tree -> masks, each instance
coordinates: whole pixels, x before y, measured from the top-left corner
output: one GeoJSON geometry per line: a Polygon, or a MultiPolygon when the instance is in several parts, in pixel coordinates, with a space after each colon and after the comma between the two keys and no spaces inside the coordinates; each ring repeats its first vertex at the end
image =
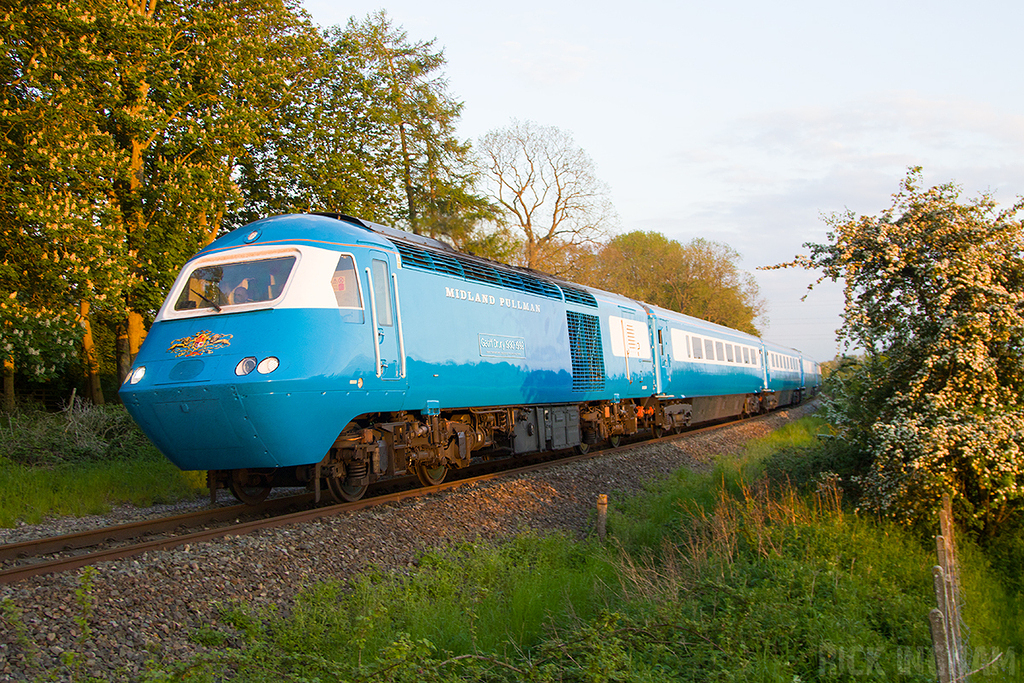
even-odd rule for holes
{"type": "Polygon", "coordinates": [[[655,305],[754,334],[759,334],[756,323],[764,319],[765,303],[754,278],[737,267],[739,253],[726,245],[699,238],[683,245],[656,232],[635,231],[612,238],[596,255],[589,271],[584,277],[586,284],[611,290],[655,305]]]}
{"type": "MultiPolygon", "coordinates": [[[[95,46],[109,26],[97,18],[105,12],[101,3],[82,2],[74,6],[27,2],[5,7],[2,17],[4,49],[2,60],[3,107],[0,111],[0,218],[3,250],[0,276],[2,337],[0,341],[7,365],[36,380],[50,379],[78,358],[73,348],[79,339],[91,340],[89,305],[104,302],[116,306],[132,282],[110,169],[116,164],[114,146],[96,113],[106,107],[109,84],[116,81],[113,66],[95,46]]],[[[100,399],[94,362],[89,362],[95,399],[100,399]]],[[[95,360],[93,350],[86,346],[86,359],[95,360]]]]}
{"type": "Polygon", "coordinates": [[[521,265],[565,276],[573,276],[573,264],[560,257],[568,251],[592,245],[611,228],[617,219],[609,199],[607,187],[597,178],[594,163],[586,152],[576,144],[568,133],[557,128],[513,120],[508,127],[489,132],[480,140],[481,162],[491,198],[503,212],[500,220],[517,234],[523,245],[521,265]]]}
{"type": "MultiPolygon", "coordinates": [[[[104,126],[114,144],[117,165],[110,171],[136,279],[126,296],[126,355],[133,355],[141,341],[144,319],[153,315],[183,262],[218,234],[227,211],[238,196],[233,178],[237,158],[265,127],[268,116],[290,98],[290,85],[301,82],[303,44],[317,35],[292,2],[273,0],[231,0],[221,3],[193,2],[189,0],[132,0],[123,12],[110,15],[116,27],[103,47],[117,74],[101,114],[104,126]]],[[[122,375],[131,362],[121,362],[122,375]]]]}
{"type": "Polygon", "coordinates": [[[443,51],[434,49],[434,41],[410,42],[406,32],[393,24],[384,11],[379,11],[360,22],[350,21],[345,33],[348,40],[358,48],[359,63],[364,75],[374,86],[376,113],[391,130],[398,161],[397,172],[405,198],[405,212],[398,224],[415,233],[447,238],[455,242],[465,239],[477,221],[494,215],[489,203],[474,191],[475,173],[469,157],[470,144],[455,137],[455,130],[463,105],[450,94],[442,72],[445,62],[443,51]]]}
{"type": "Polygon", "coordinates": [[[381,11],[360,22],[352,20],[345,29],[326,30],[316,48],[305,53],[307,68],[303,81],[291,84],[292,96],[273,112],[260,139],[247,149],[239,164],[239,183],[246,202],[233,220],[234,225],[268,214],[292,211],[324,211],[349,213],[460,244],[469,241],[477,222],[494,216],[490,203],[474,192],[475,171],[469,161],[469,145],[455,138],[455,129],[462,106],[448,91],[442,72],[445,62],[443,52],[434,49],[434,41],[414,42],[381,11]]]}
{"type": "Polygon", "coordinates": [[[373,219],[385,223],[397,223],[403,218],[403,194],[396,180],[400,165],[398,148],[393,139],[393,129],[379,102],[379,85],[369,75],[370,69],[360,44],[347,32],[332,27],[301,57],[306,64],[302,77],[291,82],[290,95],[271,110],[258,137],[250,143],[238,159],[238,183],[244,200],[230,220],[233,228],[265,216],[291,212],[339,212],[373,219]]]}
{"type": "Polygon", "coordinates": [[[943,493],[953,494],[963,518],[990,534],[1021,513],[1024,494],[1024,345],[1024,232],[1018,216],[1024,201],[1000,212],[989,195],[962,202],[958,185],[948,184],[922,189],[920,168],[910,169],[890,207],[878,216],[832,215],[827,244],[806,244],[811,253],[789,264],[822,269],[824,278],[845,281],[846,306],[840,332],[847,345],[863,351],[864,356],[852,372],[848,367],[828,406],[833,419],[871,459],[862,481],[867,506],[902,520],[930,519],[943,493]]]}
{"type": "MultiPolygon", "coordinates": [[[[124,3],[72,0],[66,3],[12,3],[0,15],[4,31],[4,52],[0,60],[4,101],[1,119],[0,203],[4,251],[0,282],[7,293],[4,329],[28,330],[28,318],[51,321],[38,330],[68,330],[68,321],[77,318],[85,328],[80,336],[88,343],[92,311],[119,322],[125,357],[140,343],[145,317],[154,313],[181,263],[215,236],[236,191],[232,176],[238,151],[251,141],[265,114],[282,100],[266,94],[289,80],[291,57],[276,45],[309,29],[309,24],[279,0],[234,0],[217,4],[184,0],[130,0],[124,3]]],[[[56,340],[68,337],[63,332],[47,341],[39,337],[20,352],[12,337],[5,335],[0,348],[12,347],[7,360],[30,361],[30,350],[52,349],[44,361],[23,369],[45,379],[70,355],[56,340]]],[[[95,358],[93,350],[85,348],[86,359],[95,358]]]]}

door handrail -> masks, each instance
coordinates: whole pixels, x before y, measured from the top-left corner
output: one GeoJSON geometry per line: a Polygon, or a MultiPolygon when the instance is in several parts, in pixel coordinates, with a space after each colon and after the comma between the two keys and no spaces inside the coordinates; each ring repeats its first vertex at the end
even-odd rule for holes
{"type": "Polygon", "coordinates": [[[404,379],[406,376],[406,356],[404,340],[398,283],[396,273],[392,272],[391,275],[393,286],[397,323],[400,363],[400,378],[404,379]]]}
{"type": "Polygon", "coordinates": [[[368,280],[370,299],[372,329],[376,366],[376,376],[381,379],[382,373],[381,356],[379,335],[378,320],[376,309],[376,303],[371,270],[368,266],[365,270],[368,280]]]}

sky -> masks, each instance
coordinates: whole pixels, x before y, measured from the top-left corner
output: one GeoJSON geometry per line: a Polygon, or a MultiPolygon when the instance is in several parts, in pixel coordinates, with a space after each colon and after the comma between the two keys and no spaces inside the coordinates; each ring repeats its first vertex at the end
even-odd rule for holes
{"type": "Polygon", "coordinates": [[[886,209],[910,166],[923,166],[926,185],[957,182],[968,199],[987,192],[1004,207],[1024,195],[1024,54],[1018,28],[1024,24],[1024,3],[1018,1],[931,2],[733,1],[704,2],[520,0],[515,3],[450,0],[348,0],[304,0],[306,11],[321,26],[340,25],[382,9],[416,41],[434,40],[445,53],[449,92],[465,104],[458,134],[471,142],[517,118],[567,130],[594,161],[599,178],[608,184],[620,221],[615,231],[652,230],[684,243],[700,237],[728,244],[741,254],[740,267],[754,274],[769,305],[765,339],[797,348],[821,362],[842,351],[835,336],[843,306],[842,285],[828,282],[806,291],[818,274],[802,270],[757,270],[805,254],[804,242],[827,242],[826,217],[846,211],[873,216],[886,209]]]}

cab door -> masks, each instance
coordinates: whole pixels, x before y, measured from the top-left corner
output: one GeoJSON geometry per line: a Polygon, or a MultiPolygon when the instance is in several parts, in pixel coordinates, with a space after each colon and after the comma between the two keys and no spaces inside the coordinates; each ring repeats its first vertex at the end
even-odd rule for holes
{"type": "Polygon", "coordinates": [[[406,364],[399,295],[397,285],[397,277],[394,273],[387,254],[380,251],[372,250],[370,265],[364,271],[367,287],[370,297],[370,318],[374,339],[376,374],[381,380],[394,381],[406,378],[406,364]]]}

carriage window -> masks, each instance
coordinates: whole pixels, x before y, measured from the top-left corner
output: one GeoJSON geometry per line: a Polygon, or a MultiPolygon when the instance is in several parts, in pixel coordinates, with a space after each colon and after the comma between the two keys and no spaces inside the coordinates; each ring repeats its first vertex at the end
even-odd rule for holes
{"type": "Polygon", "coordinates": [[[692,358],[693,356],[691,348],[691,342],[690,335],[685,335],[686,340],[687,356],[688,358],[692,358]]]}
{"type": "Polygon", "coordinates": [[[716,342],[717,359],[724,362],[725,358],[724,351],[722,342],[716,342]]]}
{"type": "Polygon", "coordinates": [[[296,260],[294,256],[199,267],[192,271],[174,306],[175,311],[210,309],[220,311],[221,307],[272,301],[280,296],[296,260]]]}
{"type": "Polygon", "coordinates": [[[750,357],[749,350],[747,347],[743,347],[742,351],[743,353],[743,360],[744,364],[750,364],[750,357]]]}
{"type": "Polygon", "coordinates": [[[372,260],[372,281],[378,324],[382,326],[392,326],[391,290],[387,263],[379,260],[372,260]]]}
{"type": "Polygon", "coordinates": [[[710,339],[704,339],[705,352],[706,358],[710,360],[715,360],[715,356],[714,341],[710,339]]]}
{"type": "Polygon", "coordinates": [[[702,341],[700,337],[693,336],[693,357],[696,359],[703,359],[702,346],[702,341]]]}
{"type": "Polygon", "coordinates": [[[353,259],[350,255],[341,255],[331,280],[331,284],[339,308],[362,308],[359,291],[358,281],[353,259]]]}
{"type": "Polygon", "coordinates": [[[726,357],[729,362],[734,362],[734,350],[732,344],[725,344],[726,353],[726,357]]]}

